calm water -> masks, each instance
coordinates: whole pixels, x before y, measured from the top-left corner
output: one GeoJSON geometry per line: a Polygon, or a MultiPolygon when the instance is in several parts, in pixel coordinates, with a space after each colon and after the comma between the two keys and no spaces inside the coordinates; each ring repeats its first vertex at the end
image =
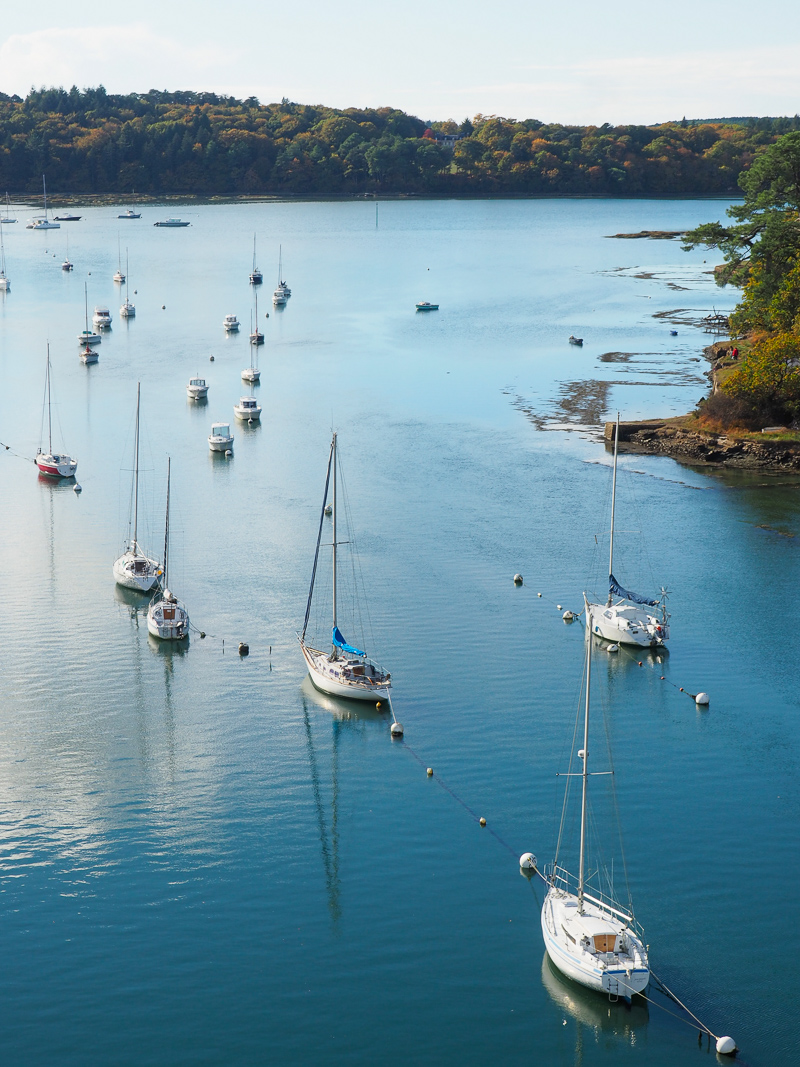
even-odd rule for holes
{"type": "MultiPolygon", "coordinates": [[[[582,627],[565,625],[555,604],[579,608],[584,587],[602,588],[611,473],[596,426],[619,408],[624,418],[685,412],[705,390],[702,331],[685,323],[736,298],[713,287],[708,253],[683,254],[676,242],[606,240],[614,232],[683,228],[724,214],[722,202],[381,203],[377,229],[374,203],[145,208],[141,222],[118,222],[112,208],[84,209],[82,222],[43,234],[4,226],[11,294],[0,294],[0,424],[3,519],[0,709],[3,1062],[10,1064],[488,1063],[685,1064],[715,1059],[693,1030],[656,1008],[613,1006],[564,982],[543,963],[539,889],[518,873],[518,853],[552,856],[581,669],[582,627]],[[294,634],[303,617],[331,427],[337,428],[372,620],[370,648],[393,673],[405,744],[391,742],[386,714],[325,701],[308,686],[294,634]],[[144,600],[115,590],[110,567],[126,536],[136,382],[142,381],[143,540],[160,552],[167,453],[173,468],[173,586],[208,637],[172,651],[147,638],[144,600]],[[205,436],[241,396],[252,294],[247,283],[254,230],[262,269],[261,427],[237,428],[234,458],[210,457],[205,436]],[[39,444],[46,339],[53,358],[55,442],[77,455],[83,495],[40,481],[29,461],[39,444]],[[86,280],[91,306],[108,301],[115,323],[92,368],[77,360],[86,280]],[[118,320],[117,238],[128,252],[135,321],[118,320]],[[284,312],[270,307],[280,242],[292,297],[284,312]],[[184,385],[198,371],[210,380],[209,404],[191,406],[184,385]],[[186,230],[155,230],[151,222],[173,212],[193,221],[186,230]],[[220,321],[237,312],[244,331],[226,339],[220,321]],[[442,303],[438,314],[414,315],[422,298],[442,303]],[[68,237],[74,274],[60,271],[68,237]]],[[[598,656],[595,674],[596,720],[610,732],[631,888],[655,969],[717,1034],[733,1033],[748,1065],[794,1064],[800,1055],[790,896],[798,877],[797,632],[786,612],[799,575],[797,480],[691,470],[665,458],[624,457],[619,487],[619,579],[636,588],[670,587],[674,634],[666,663],[598,656]],[[712,694],[704,712],[674,686],[712,694]]],[[[598,800],[598,826],[613,855],[617,833],[598,800]]]]}

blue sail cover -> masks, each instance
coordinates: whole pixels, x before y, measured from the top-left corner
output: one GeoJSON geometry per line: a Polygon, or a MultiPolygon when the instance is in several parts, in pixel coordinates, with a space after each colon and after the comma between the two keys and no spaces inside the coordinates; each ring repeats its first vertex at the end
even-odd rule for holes
{"type": "Polygon", "coordinates": [[[361,657],[365,657],[366,653],[346,643],[346,642],[338,627],[334,625],[332,633],[332,643],[345,652],[361,657]]]}
{"type": "Polygon", "coordinates": [[[618,596],[641,605],[652,606],[658,606],[659,601],[641,597],[632,592],[625,589],[619,585],[612,573],[609,579],[610,594],[618,596]]]}

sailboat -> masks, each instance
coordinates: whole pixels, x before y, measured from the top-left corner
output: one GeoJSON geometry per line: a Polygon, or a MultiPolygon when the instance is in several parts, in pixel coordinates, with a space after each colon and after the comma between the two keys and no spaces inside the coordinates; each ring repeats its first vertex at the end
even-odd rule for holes
{"type": "Polygon", "coordinates": [[[137,383],[137,401],[135,427],[133,505],[133,537],[125,551],[113,564],[113,572],[116,583],[121,586],[145,593],[151,590],[161,577],[161,569],[157,560],[147,557],[141,550],[138,540],[139,465],[140,401],[140,383],[137,383]]]}
{"type": "Polygon", "coordinates": [[[279,304],[285,304],[288,298],[292,295],[291,290],[285,281],[282,277],[282,246],[279,245],[279,259],[278,284],[273,297],[273,301],[279,304]],[[282,300],[275,300],[275,296],[283,296],[282,300]]]}
{"type": "Polygon", "coordinates": [[[13,224],[19,221],[15,218],[12,218],[9,213],[10,211],[10,204],[9,195],[6,191],[6,214],[0,220],[0,224],[13,224]]]}
{"type": "Polygon", "coordinates": [[[95,333],[89,330],[88,325],[88,289],[86,281],[85,284],[85,329],[79,337],[79,340],[83,346],[80,353],[81,361],[85,364],[94,363],[98,362],[99,356],[92,346],[101,343],[101,335],[95,333]]]}
{"type": "Polygon", "coordinates": [[[77,468],[77,461],[68,455],[54,453],[52,447],[51,391],[51,370],[49,346],[48,342],[47,350],[45,400],[47,408],[48,428],[48,451],[44,453],[41,447],[38,449],[35,461],[40,473],[54,478],[69,478],[75,475],[77,468]]]}
{"type": "Polygon", "coordinates": [[[255,303],[255,324],[253,328],[253,323],[251,320],[250,345],[259,346],[264,344],[264,334],[259,331],[258,324],[257,290],[254,291],[255,303]]]}
{"type": "Polygon", "coordinates": [[[334,432],[331,444],[315,555],[303,629],[298,637],[311,680],[316,688],[330,695],[370,701],[388,700],[392,676],[368,657],[367,653],[347,643],[339,629],[337,617],[337,551],[339,544],[337,540],[337,434],[334,432]],[[306,644],[306,637],[310,616],[327,502],[328,490],[332,484],[332,602],[333,608],[331,646],[330,651],[317,650],[306,644]]]}
{"type": "Polygon", "coordinates": [[[0,227],[0,291],[10,291],[10,281],[6,273],[6,267],[4,247],[3,236],[3,232],[0,227]]]}
{"type": "Polygon", "coordinates": [[[181,640],[187,638],[189,633],[189,617],[185,606],[180,603],[168,587],[169,539],[170,466],[170,459],[168,456],[168,469],[165,532],[163,576],[163,594],[155,596],[149,605],[147,619],[148,632],[153,636],[162,640],[181,640]]]}
{"type": "Polygon", "coordinates": [[[27,224],[26,228],[38,230],[60,229],[60,223],[54,221],[50,221],[48,216],[45,175],[43,173],[43,188],[44,210],[44,215],[35,217],[27,224]]]}
{"type": "Polygon", "coordinates": [[[67,251],[65,259],[61,265],[62,271],[69,272],[73,270],[74,264],[69,260],[68,249],[68,235],[67,238],[67,251]]]}
{"type": "Polygon", "coordinates": [[[249,277],[251,285],[260,285],[263,281],[263,276],[256,263],[256,236],[254,233],[253,262],[253,268],[249,277]]]}
{"type": "Polygon", "coordinates": [[[118,268],[113,277],[113,282],[120,284],[124,283],[126,279],[126,275],[121,272],[121,251],[119,237],[118,239],[118,268]]]}
{"type": "MultiPolygon", "coordinates": [[[[577,882],[567,870],[558,865],[558,853],[543,875],[549,887],[541,912],[541,923],[546,951],[553,963],[564,975],[585,986],[613,997],[622,996],[627,998],[646,989],[650,978],[648,958],[643,931],[631,913],[590,884],[586,875],[587,859],[588,780],[591,775],[588,768],[592,641],[586,640],[585,697],[583,732],[583,748],[577,752],[583,768],[578,774],[582,781],[579,865],[577,882]]],[[[561,826],[562,832],[568,804],[565,799],[561,826]]]]}
{"type": "Polygon", "coordinates": [[[120,317],[123,318],[135,317],[136,312],[135,305],[129,300],[128,277],[128,251],[126,247],[126,272],[125,276],[126,292],[126,298],[124,303],[120,308],[120,317]]]}
{"type": "Polygon", "coordinates": [[[666,610],[666,591],[662,587],[660,599],[648,599],[622,587],[613,574],[615,513],[619,430],[619,412],[616,421],[614,447],[609,567],[609,592],[606,604],[591,602],[584,591],[586,626],[595,635],[611,642],[654,648],[664,646],[669,638],[669,615],[666,610]],[[646,607],[661,608],[660,613],[656,614],[646,611],[646,607]]]}

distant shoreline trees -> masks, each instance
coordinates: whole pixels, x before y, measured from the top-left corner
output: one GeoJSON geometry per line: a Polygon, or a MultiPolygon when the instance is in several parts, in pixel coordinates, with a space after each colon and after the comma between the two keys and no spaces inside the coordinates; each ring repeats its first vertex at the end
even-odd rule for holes
{"type": "Polygon", "coordinates": [[[630,197],[719,196],[738,194],[737,179],[779,135],[800,129],[800,119],[752,119],[617,126],[580,127],[480,115],[462,122],[426,122],[393,108],[340,109],[283,102],[266,105],[210,93],[150,91],[142,94],[114,95],[100,87],[92,89],[34,89],[24,98],[0,94],[0,188],[19,193],[38,193],[43,172],[53,192],[76,194],[127,193],[215,196],[262,195],[325,197],[409,194],[456,197],[589,195],[630,197]]]}

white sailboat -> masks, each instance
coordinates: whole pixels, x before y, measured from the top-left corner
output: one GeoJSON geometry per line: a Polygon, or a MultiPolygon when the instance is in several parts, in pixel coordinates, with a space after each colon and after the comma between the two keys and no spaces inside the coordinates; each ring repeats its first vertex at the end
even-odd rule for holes
{"type": "Polygon", "coordinates": [[[6,267],[4,247],[3,234],[2,228],[0,228],[0,291],[10,291],[10,281],[6,273],[6,267]]]}
{"type": "Polygon", "coordinates": [[[30,229],[39,230],[60,229],[60,223],[54,221],[50,221],[48,216],[45,175],[43,173],[43,187],[44,215],[35,217],[27,224],[26,228],[30,229]]]}
{"type": "MultiPolygon", "coordinates": [[[[279,259],[278,284],[276,289],[276,293],[281,293],[285,299],[292,295],[291,290],[282,276],[282,246],[279,245],[279,259]]],[[[286,301],[284,298],[284,304],[286,301]]]]}
{"type": "Polygon", "coordinates": [[[347,643],[339,629],[337,617],[337,550],[340,544],[337,539],[337,436],[334,432],[331,445],[313,569],[303,629],[298,637],[311,680],[316,688],[329,695],[369,701],[388,700],[392,676],[368,657],[366,652],[347,643]],[[310,617],[323,527],[327,503],[328,489],[332,484],[332,597],[333,611],[331,645],[330,651],[317,650],[305,643],[310,617]]]}
{"type": "Polygon", "coordinates": [[[149,592],[157,583],[161,575],[161,569],[159,563],[142,552],[138,540],[139,467],[140,397],[140,383],[137,383],[137,401],[135,427],[133,500],[133,537],[129,542],[125,552],[113,563],[113,573],[117,585],[144,593],[149,592]]]}
{"type": "Polygon", "coordinates": [[[61,269],[66,272],[71,272],[74,268],[74,264],[69,260],[68,235],[67,236],[67,248],[65,260],[62,262],[61,269]]]}
{"type": "Polygon", "coordinates": [[[609,568],[609,592],[606,604],[592,602],[584,591],[586,625],[592,634],[611,642],[650,648],[665,646],[669,636],[669,615],[666,610],[666,590],[662,589],[659,599],[648,599],[622,587],[617,581],[613,573],[617,462],[619,434],[619,412],[616,421],[613,466],[609,568]],[[660,609],[658,614],[646,611],[648,607],[660,609]]]}
{"type": "Polygon", "coordinates": [[[101,336],[90,331],[88,327],[88,289],[86,281],[85,284],[85,329],[79,337],[79,341],[83,344],[80,354],[81,361],[85,364],[95,363],[98,362],[99,356],[97,352],[92,346],[100,343],[101,336]]]}
{"type": "MultiPolygon", "coordinates": [[[[646,989],[650,978],[648,958],[643,932],[630,910],[623,909],[616,900],[587,884],[586,870],[587,864],[588,770],[592,641],[587,639],[583,736],[583,748],[577,753],[583,768],[578,774],[582,779],[579,867],[577,881],[558,862],[558,854],[545,873],[548,890],[541,913],[541,924],[546,950],[554,965],[566,976],[587,987],[614,997],[629,997],[646,989]]],[[[562,816],[562,832],[567,808],[565,800],[562,816]]]]}
{"type": "Polygon", "coordinates": [[[119,237],[118,238],[118,268],[113,277],[113,282],[120,284],[124,283],[126,279],[126,275],[121,270],[121,251],[119,237]]]}
{"type": "Polygon", "coordinates": [[[253,260],[253,267],[249,277],[251,285],[260,285],[263,281],[263,277],[262,273],[257,266],[256,259],[256,236],[254,233],[253,260]]]}
{"type": "Polygon", "coordinates": [[[129,269],[128,264],[128,250],[126,247],[126,272],[125,276],[126,292],[126,298],[124,303],[120,308],[120,318],[126,318],[135,317],[136,311],[135,305],[129,300],[129,292],[128,273],[129,269]]]}
{"type": "Polygon", "coordinates": [[[258,330],[258,322],[257,289],[254,293],[255,302],[254,325],[251,321],[250,344],[254,346],[259,346],[264,344],[264,334],[258,330]]]}
{"type": "Polygon", "coordinates": [[[168,456],[168,471],[163,576],[163,593],[154,597],[148,608],[147,623],[149,634],[162,640],[182,640],[188,637],[190,623],[188,613],[184,605],[180,603],[168,587],[169,541],[170,464],[170,460],[168,456]]]}
{"type": "Polygon", "coordinates": [[[8,192],[6,192],[6,214],[0,220],[0,224],[15,224],[17,221],[17,219],[10,216],[10,201],[8,192]]]}
{"type": "Polygon", "coordinates": [[[37,450],[35,462],[40,472],[47,476],[57,478],[69,478],[75,475],[77,468],[77,461],[68,455],[54,453],[52,447],[51,391],[51,373],[49,347],[48,343],[47,352],[45,398],[47,408],[48,430],[48,450],[46,454],[41,447],[37,450]]]}

